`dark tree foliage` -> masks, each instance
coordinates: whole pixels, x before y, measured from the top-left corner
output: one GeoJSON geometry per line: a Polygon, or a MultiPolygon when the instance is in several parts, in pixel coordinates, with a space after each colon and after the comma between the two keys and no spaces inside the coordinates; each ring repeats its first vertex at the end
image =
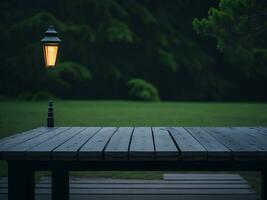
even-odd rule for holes
{"type": "MultiPolygon", "coordinates": [[[[137,91],[145,91],[141,88],[153,88],[157,93],[158,97],[150,99],[177,100],[265,100],[267,96],[265,88],[267,82],[266,75],[266,34],[261,34],[262,30],[266,32],[266,18],[253,24],[262,28],[252,36],[244,26],[248,23],[244,17],[253,11],[254,15],[262,13],[266,7],[263,1],[247,1],[237,0],[167,0],[79,0],[71,1],[55,0],[51,1],[31,0],[20,1],[14,0],[1,0],[0,5],[0,34],[2,43],[0,53],[1,62],[0,69],[0,96],[18,98],[30,94],[36,98],[48,94],[62,98],[109,99],[126,99],[137,98],[132,93],[128,83],[134,79],[143,86],[137,91]],[[49,71],[43,67],[42,49],[40,41],[48,25],[55,25],[62,40],[57,68],[49,71]],[[204,35],[211,35],[212,37],[199,37],[195,31],[204,35]]],[[[146,92],[137,93],[147,97],[146,92]]]]}
{"type": "Polygon", "coordinates": [[[252,99],[258,98],[259,99],[266,99],[266,93],[265,88],[267,84],[267,5],[267,1],[261,0],[221,0],[218,8],[211,7],[208,12],[208,17],[200,20],[196,18],[193,21],[193,25],[198,34],[210,36],[217,40],[217,48],[222,52],[225,63],[224,69],[230,72],[229,76],[224,77],[232,82],[235,88],[234,92],[238,92],[238,95],[242,98],[246,97],[252,99]],[[249,93],[252,96],[248,96],[249,93]]]}

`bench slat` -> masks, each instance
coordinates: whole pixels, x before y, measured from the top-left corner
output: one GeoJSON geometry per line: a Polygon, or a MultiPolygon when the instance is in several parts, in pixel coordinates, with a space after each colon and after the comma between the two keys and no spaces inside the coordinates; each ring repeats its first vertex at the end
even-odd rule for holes
{"type": "Polygon", "coordinates": [[[84,144],[100,130],[100,127],[88,127],[83,130],[78,134],[77,134],[66,142],[59,146],[55,149],[53,151],[53,159],[56,160],[78,160],[78,156],[77,152],[82,146],[84,144]]]}
{"type": "Polygon", "coordinates": [[[167,129],[162,127],[154,127],[152,128],[154,139],[155,144],[156,160],[178,160],[180,157],[180,153],[170,135],[167,129]]]}
{"type": "Polygon", "coordinates": [[[14,159],[18,160],[25,159],[25,155],[26,151],[33,147],[38,145],[46,141],[47,140],[52,138],[63,133],[63,132],[69,128],[66,127],[62,127],[58,128],[54,128],[44,134],[38,135],[38,136],[12,147],[5,149],[4,153],[3,151],[3,156],[4,158],[9,160],[14,159]]]}
{"type": "MultiPolygon", "coordinates": [[[[51,128],[44,127],[40,127],[40,128],[35,129],[18,134],[10,136],[6,138],[3,138],[0,142],[0,152],[5,150],[5,149],[13,147],[21,143],[31,139],[40,135],[51,130],[51,128]]],[[[53,131],[53,128],[52,129],[53,131]]]]}
{"type": "Polygon", "coordinates": [[[132,160],[154,160],[155,158],[154,145],[153,140],[152,131],[150,127],[135,127],[132,137],[132,138],[129,150],[129,159],[132,160]]]}
{"type": "Polygon", "coordinates": [[[107,160],[128,160],[128,151],[132,134],[133,132],[133,127],[120,127],[114,134],[111,138],[108,144],[105,149],[104,155],[104,159],[107,160]]]}
{"type": "MultiPolygon", "coordinates": [[[[136,199],[143,200],[163,200],[161,199],[170,200],[175,200],[179,199],[186,200],[255,200],[257,199],[255,195],[253,194],[248,194],[229,195],[179,195],[137,195],[133,194],[125,195],[100,195],[102,194],[94,195],[88,195],[80,194],[82,195],[76,194],[77,195],[70,194],[70,199],[73,200],[89,200],[87,199],[94,200],[132,200],[136,199]]],[[[51,198],[50,194],[46,194],[42,195],[38,193],[35,197],[36,200],[51,200],[51,198]]],[[[0,199],[3,200],[7,200],[7,195],[3,194],[5,195],[0,195],[0,199]]]]}
{"type": "Polygon", "coordinates": [[[47,140],[40,144],[26,151],[26,153],[27,159],[34,160],[51,160],[52,158],[52,151],[59,146],[67,141],[71,138],[86,128],[83,127],[72,127],[72,128],[65,130],[63,133],[52,138],[47,140]]]}
{"type": "Polygon", "coordinates": [[[236,135],[239,135],[242,141],[243,142],[248,145],[254,148],[258,151],[258,155],[260,159],[265,160],[267,159],[267,135],[260,134],[258,130],[247,128],[249,127],[232,127],[232,128],[236,133],[236,135]]]}
{"type": "Polygon", "coordinates": [[[267,136],[267,128],[261,127],[248,127],[249,129],[253,129],[258,131],[258,133],[262,134],[266,136],[267,136]]]}
{"type": "MultiPolygon", "coordinates": [[[[156,188],[152,189],[140,189],[142,188],[134,189],[113,189],[115,188],[109,189],[100,189],[102,188],[93,189],[89,188],[81,189],[70,188],[70,193],[75,194],[82,194],[86,193],[91,195],[96,194],[114,195],[118,194],[123,195],[133,194],[137,195],[138,194],[155,195],[159,195],[166,194],[164,195],[177,194],[175,195],[182,194],[194,194],[198,195],[209,194],[223,195],[230,194],[234,195],[237,194],[250,194],[254,192],[253,190],[245,188],[238,189],[232,188],[234,189],[224,189],[226,188],[218,189],[214,188],[210,189],[202,188],[197,188],[179,189],[181,188],[175,189],[160,189],[156,188]]],[[[34,190],[38,193],[45,194],[51,193],[51,189],[38,189],[34,190]]]]}
{"type": "MultiPolygon", "coordinates": [[[[201,199],[226,200],[224,199],[234,200],[238,199],[247,200],[256,200],[256,194],[254,190],[252,190],[245,180],[239,174],[164,174],[164,176],[176,177],[181,181],[177,182],[175,181],[155,180],[128,180],[106,179],[102,179],[92,180],[84,178],[70,177],[70,194],[71,200],[91,199],[102,200],[106,197],[109,199],[130,199],[132,200],[137,198],[141,200],[156,199],[164,199],[168,200],[181,199],[197,200],[201,199]],[[218,178],[229,177],[239,181],[230,181],[230,183],[224,183],[210,178],[218,178]],[[194,179],[200,182],[187,182],[189,181],[179,179],[180,178],[189,178],[192,180],[194,179]]],[[[36,199],[40,199],[47,198],[47,199],[51,198],[51,177],[42,177],[35,187],[36,195],[36,199]]],[[[6,200],[7,188],[7,179],[2,179],[2,183],[0,189],[0,198],[6,200]]]]}
{"type": "Polygon", "coordinates": [[[181,159],[184,160],[206,160],[207,158],[207,152],[205,148],[193,137],[183,128],[181,127],[174,127],[172,128],[166,128],[170,133],[172,137],[176,143],[181,153],[181,159]]]}
{"type": "Polygon", "coordinates": [[[103,152],[111,137],[117,129],[116,127],[104,127],[88,141],[85,143],[79,151],[79,160],[103,160],[103,152]]]}
{"type": "Polygon", "coordinates": [[[204,130],[199,127],[185,127],[186,130],[197,140],[207,150],[208,156],[208,160],[231,160],[232,156],[232,152],[225,146],[212,136],[204,130]]]}
{"type": "Polygon", "coordinates": [[[219,141],[232,150],[234,160],[256,160],[257,158],[257,149],[254,149],[256,148],[250,146],[244,142],[245,136],[241,137],[238,133],[237,131],[232,128],[228,127],[218,127],[208,128],[206,127],[202,129],[204,129],[207,131],[214,137],[219,141]]]}

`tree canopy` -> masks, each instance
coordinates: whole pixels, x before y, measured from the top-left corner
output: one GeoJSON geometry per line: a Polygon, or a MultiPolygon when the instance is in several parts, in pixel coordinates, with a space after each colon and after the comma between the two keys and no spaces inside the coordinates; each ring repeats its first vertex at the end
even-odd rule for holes
{"type": "Polygon", "coordinates": [[[22,2],[13,0],[2,0],[0,4],[0,34],[2,40],[0,74],[0,96],[14,98],[20,97],[35,98],[41,91],[60,98],[103,99],[184,100],[266,100],[265,86],[267,85],[267,52],[266,29],[267,25],[266,4],[264,0],[172,0],[168,1],[136,0],[88,0],[62,1],[64,0],[44,1],[26,0],[22,2]],[[55,26],[62,40],[58,65],[54,70],[48,70],[44,68],[41,45],[40,41],[49,25],[55,26]],[[152,94],[153,98],[147,96],[152,94]]]}
{"type": "MultiPolygon", "coordinates": [[[[223,53],[223,57],[226,63],[224,67],[232,73],[233,78],[232,82],[238,90],[236,91],[241,91],[255,95],[256,92],[260,91],[256,83],[263,86],[266,85],[267,75],[267,2],[262,0],[220,0],[218,8],[211,7],[208,11],[208,17],[200,19],[196,18],[193,21],[193,26],[197,33],[204,36],[209,36],[215,38],[217,41],[217,49],[223,53]]],[[[266,98],[266,92],[263,92],[265,88],[262,88],[262,99],[266,98]]]]}

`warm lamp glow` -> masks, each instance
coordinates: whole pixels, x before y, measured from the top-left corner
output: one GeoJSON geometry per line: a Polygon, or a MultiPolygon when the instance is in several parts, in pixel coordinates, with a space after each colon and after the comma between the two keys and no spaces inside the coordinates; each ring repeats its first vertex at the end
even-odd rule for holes
{"type": "Polygon", "coordinates": [[[56,63],[57,56],[58,50],[58,45],[44,44],[44,54],[46,55],[44,55],[46,67],[51,68],[49,67],[54,67],[56,63]]]}
{"type": "Polygon", "coordinates": [[[45,31],[45,36],[41,41],[43,45],[43,52],[45,64],[46,69],[47,68],[51,68],[55,67],[57,59],[58,53],[59,45],[61,41],[59,37],[57,35],[57,31],[56,31],[54,26],[49,26],[46,32],[45,31]]]}

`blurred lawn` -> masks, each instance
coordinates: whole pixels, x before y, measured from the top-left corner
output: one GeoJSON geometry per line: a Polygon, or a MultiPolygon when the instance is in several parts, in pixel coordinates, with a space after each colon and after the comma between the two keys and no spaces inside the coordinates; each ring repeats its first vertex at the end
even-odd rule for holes
{"type": "MultiPolygon", "coordinates": [[[[55,100],[55,125],[58,126],[267,126],[267,103],[190,103],[162,102],[153,103],[118,101],[69,101],[55,100]]],[[[41,126],[46,125],[47,105],[47,101],[31,102],[26,102],[13,101],[9,102],[0,102],[0,138],[16,133],[41,126]]],[[[161,177],[161,172],[87,172],[85,173],[77,173],[77,175],[97,176],[119,178],[138,178],[155,179],[161,177]]],[[[259,179],[258,173],[242,173],[258,191],[259,188],[259,179]]],[[[6,175],[7,168],[5,162],[0,162],[0,175],[6,175]]]]}
{"type": "MultiPolygon", "coordinates": [[[[267,104],[261,103],[176,103],[172,102],[160,103],[149,103],[118,101],[67,101],[57,100],[54,102],[55,110],[55,126],[134,126],[193,126],[252,126],[267,125],[267,104]]],[[[46,125],[47,105],[47,101],[31,102],[16,102],[18,101],[4,102],[0,102],[0,138],[11,134],[41,126],[46,125]]]]}

